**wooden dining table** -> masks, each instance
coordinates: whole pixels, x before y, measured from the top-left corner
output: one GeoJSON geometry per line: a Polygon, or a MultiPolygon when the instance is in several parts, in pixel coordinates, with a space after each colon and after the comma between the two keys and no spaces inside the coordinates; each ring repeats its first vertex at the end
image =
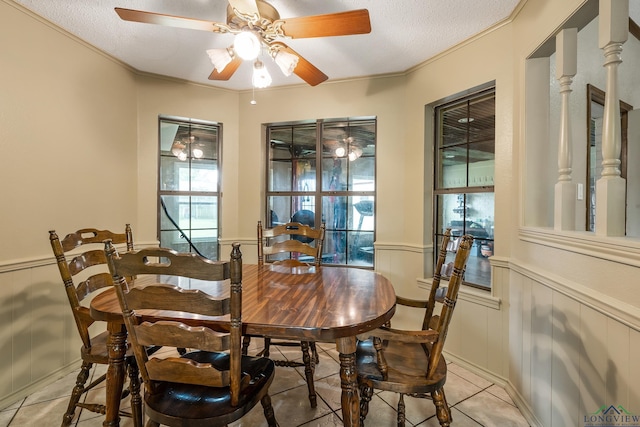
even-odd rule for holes
{"type": "MultiPolygon", "coordinates": [[[[286,267],[270,264],[262,266],[246,264],[243,267],[242,320],[243,335],[267,335],[273,338],[322,342],[334,342],[339,353],[341,386],[342,390],[341,401],[344,426],[360,426],[360,415],[355,358],[356,344],[356,335],[375,329],[391,319],[395,311],[395,293],[391,282],[380,274],[370,270],[342,267],[286,267]]],[[[104,426],[118,426],[120,397],[125,375],[126,332],[120,307],[113,288],[95,297],[90,304],[91,315],[94,319],[108,322],[109,338],[109,364],[107,374],[107,406],[104,426]]],[[[209,282],[179,277],[139,276],[131,282],[135,286],[156,282],[171,283],[186,289],[200,289],[214,296],[228,295],[229,286],[223,282],[209,282]]],[[[146,311],[139,313],[142,318],[176,320],[192,326],[200,325],[224,329],[227,319],[200,316],[182,312],[160,311],[146,311]]]]}

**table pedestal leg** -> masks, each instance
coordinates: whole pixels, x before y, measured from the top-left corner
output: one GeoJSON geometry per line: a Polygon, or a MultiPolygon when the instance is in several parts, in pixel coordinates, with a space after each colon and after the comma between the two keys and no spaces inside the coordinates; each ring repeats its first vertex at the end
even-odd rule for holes
{"type": "Polygon", "coordinates": [[[119,414],[121,395],[124,382],[125,370],[126,338],[126,331],[122,323],[108,323],[109,337],[107,345],[109,356],[109,363],[107,371],[106,386],[106,415],[103,424],[104,427],[119,427],[119,414]]]}
{"type": "Polygon", "coordinates": [[[339,353],[340,365],[340,373],[342,393],[341,400],[344,427],[360,427],[360,412],[357,381],[357,376],[355,359],[356,341],[356,337],[348,337],[336,340],[336,346],[339,353]]]}

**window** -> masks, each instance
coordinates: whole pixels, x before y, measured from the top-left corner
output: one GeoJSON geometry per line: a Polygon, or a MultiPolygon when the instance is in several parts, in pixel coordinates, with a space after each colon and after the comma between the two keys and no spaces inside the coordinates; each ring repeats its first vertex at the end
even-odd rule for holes
{"type": "Polygon", "coordinates": [[[291,221],[301,222],[315,227],[324,221],[326,228],[325,239],[323,247],[323,263],[373,268],[374,257],[375,223],[375,174],[376,120],[371,118],[363,119],[321,120],[309,123],[283,124],[272,124],[267,127],[268,154],[267,165],[265,222],[268,227],[291,221]]]}
{"type": "Polygon", "coordinates": [[[213,260],[217,260],[219,252],[218,241],[219,234],[220,190],[220,181],[221,125],[213,123],[193,120],[161,117],[159,121],[159,130],[160,146],[158,203],[159,207],[158,235],[161,247],[168,247],[180,252],[194,252],[213,260]]]}
{"type": "MultiPolygon", "coordinates": [[[[435,157],[436,161],[434,197],[435,219],[435,248],[439,247],[445,230],[450,227],[452,231],[451,251],[448,255],[447,262],[454,260],[456,238],[467,233],[475,238],[467,265],[464,280],[468,284],[486,288],[490,287],[490,265],[487,258],[493,254],[494,246],[493,234],[494,226],[494,181],[495,133],[495,88],[486,91],[447,103],[435,108],[435,126],[436,132],[435,157]]],[[[438,253],[437,249],[434,253],[434,264],[438,253]]]]}

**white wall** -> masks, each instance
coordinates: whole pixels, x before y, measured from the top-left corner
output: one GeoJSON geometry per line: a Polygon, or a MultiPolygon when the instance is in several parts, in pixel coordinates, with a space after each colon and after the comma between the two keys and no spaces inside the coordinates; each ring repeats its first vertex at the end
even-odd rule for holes
{"type": "MultiPolygon", "coordinates": [[[[222,123],[222,172],[221,181],[223,189],[221,227],[220,231],[222,239],[229,235],[237,236],[234,223],[237,216],[237,197],[233,196],[239,193],[238,180],[240,157],[238,139],[238,94],[234,92],[167,79],[145,76],[137,76],[136,81],[137,110],[138,142],[137,150],[140,160],[137,165],[138,184],[136,189],[139,224],[137,234],[146,242],[157,244],[157,225],[158,205],[157,198],[158,152],[159,148],[158,135],[158,119],[159,115],[183,117],[222,123]]],[[[229,257],[230,249],[221,255],[229,257]]]]}
{"type": "Polygon", "coordinates": [[[0,347],[4,350],[0,365],[0,408],[37,388],[39,384],[53,381],[78,360],[80,343],[51,251],[48,230],[55,229],[62,235],[86,227],[107,228],[124,231],[125,223],[132,223],[135,237],[137,225],[136,189],[137,181],[135,81],[132,73],[120,64],[37,19],[10,2],[0,1],[0,217],[0,347]]]}
{"type": "Polygon", "coordinates": [[[376,269],[386,275],[401,289],[411,286],[413,279],[424,274],[424,243],[421,238],[423,223],[420,217],[421,209],[414,207],[423,201],[422,191],[416,194],[407,194],[409,189],[422,188],[423,168],[421,164],[407,168],[407,158],[421,157],[423,149],[412,144],[406,139],[404,98],[405,94],[404,77],[388,77],[376,79],[359,79],[338,83],[327,82],[316,87],[298,86],[257,91],[255,95],[256,105],[249,104],[254,94],[250,91],[240,94],[239,109],[242,122],[239,131],[239,147],[241,155],[238,173],[239,200],[237,220],[237,235],[226,234],[223,242],[227,251],[232,240],[245,239],[255,243],[255,226],[258,220],[263,217],[265,160],[263,124],[275,122],[363,116],[377,116],[376,166],[377,170],[376,241],[376,269]]]}
{"type": "MultiPolygon", "coordinates": [[[[569,110],[573,140],[572,175],[574,183],[582,183],[585,189],[589,186],[586,181],[587,155],[587,85],[591,84],[601,90],[606,91],[606,71],[603,65],[604,61],[603,51],[598,46],[598,31],[599,19],[596,18],[578,32],[577,73],[573,79],[569,110]]],[[[620,100],[640,109],[640,77],[637,72],[640,65],[640,42],[633,35],[629,35],[629,39],[624,43],[621,56],[623,60],[618,72],[619,83],[618,87],[620,100]]],[[[549,165],[557,165],[560,115],[560,101],[559,84],[555,76],[555,53],[550,57],[550,104],[549,165]]],[[[576,230],[584,230],[586,219],[586,200],[576,201],[576,230]]],[[[638,161],[638,157],[629,157],[628,169],[632,170],[638,161]]],[[[634,149],[640,142],[636,139],[628,139],[632,154],[635,153],[634,149]]],[[[640,222],[640,216],[636,215],[629,218],[635,223],[640,222]]],[[[551,186],[557,181],[557,172],[552,175],[551,186]]]]}
{"type": "MultiPolygon", "coordinates": [[[[3,240],[13,244],[0,246],[0,344],[12,354],[0,363],[0,408],[77,366],[77,348],[71,319],[47,240],[47,230],[54,227],[62,233],[84,226],[118,228],[131,221],[138,244],[156,243],[157,115],[164,114],[223,122],[223,254],[232,240],[242,242],[247,263],[255,259],[255,223],[261,216],[264,172],[263,123],[354,116],[376,116],[378,120],[376,268],[391,279],[400,295],[415,296],[426,294],[431,260],[431,197],[433,161],[429,103],[495,80],[496,87],[495,232],[496,241],[491,294],[465,289],[459,301],[446,348],[451,358],[486,377],[505,385],[533,425],[556,426],[578,425],[582,411],[595,411],[594,404],[621,404],[638,414],[640,374],[632,359],[640,349],[640,293],[636,287],[640,264],[640,247],[627,239],[600,239],[523,225],[526,208],[537,193],[525,191],[526,151],[525,86],[526,58],[582,4],[582,0],[527,0],[512,21],[428,61],[404,75],[326,83],[314,88],[303,86],[267,89],[256,93],[257,106],[250,105],[251,92],[239,93],[137,74],[35,18],[7,0],[0,0],[0,51],[4,57],[0,73],[0,123],[2,207],[0,217],[3,240]],[[29,156],[8,156],[16,142],[34,147],[29,156]],[[52,208],[59,197],[66,194],[82,194],[77,201],[52,208]]],[[[540,170],[541,174],[556,174],[555,163],[540,170]]]]}

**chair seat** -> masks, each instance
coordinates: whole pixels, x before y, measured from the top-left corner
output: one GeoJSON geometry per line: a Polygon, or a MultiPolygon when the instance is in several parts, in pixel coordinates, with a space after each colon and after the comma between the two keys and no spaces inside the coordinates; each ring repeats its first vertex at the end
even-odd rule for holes
{"type": "MultiPolygon", "coordinates": [[[[109,333],[105,331],[91,338],[91,348],[81,347],[81,356],[82,360],[91,363],[108,364],[108,349],[107,345],[109,333]]],[[[133,351],[127,342],[127,348],[126,357],[134,357],[133,351]]]]}
{"type": "Polygon", "coordinates": [[[358,341],[356,353],[357,372],[360,378],[370,381],[374,388],[407,394],[414,393],[429,393],[442,388],[446,380],[447,368],[445,359],[441,356],[435,373],[432,378],[425,378],[425,368],[428,364],[428,346],[423,347],[420,343],[406,343],[390,341],[384,343],[384,356],[388,366],[387,378],[385,381],[377,363],[377,354],[372,340],[358,341]]]}
{"type": "MultiPolygon", "coordinates": [[[[239,402],[235,407],[231,405],[229,387],[216,388],[198,385],[167,382],[152,382],[152,390],[147,389],[144,398],[146,407],[153,419],[169,426],[211,426],[225,425],[240,418],[257,404],[267,392],[275,372],[274,362],[267,358],[243,356],[241,366],[243,376],[239,402]]],[[[201,351],[194,351],[181,356],[202,363],[208,363],[217,368],[223,370],[229,370],[230,357],[228,353],[221,353],[201,351]]]]}

